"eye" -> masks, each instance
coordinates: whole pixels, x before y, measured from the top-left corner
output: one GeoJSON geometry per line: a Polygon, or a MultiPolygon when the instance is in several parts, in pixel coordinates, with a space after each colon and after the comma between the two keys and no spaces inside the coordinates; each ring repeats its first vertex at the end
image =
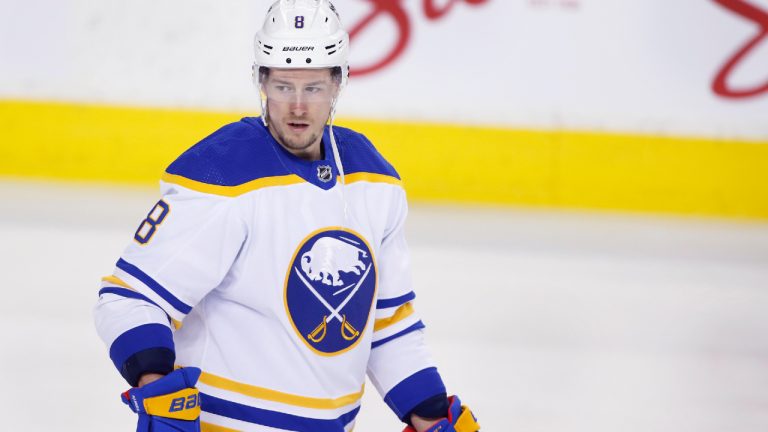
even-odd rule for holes
{"type": "Polygon", "coordinates": [[[288,92],[292,91],[292,88],[290,86],[282,85],[276,85],[275,88],[277,91],[282,92],[288,92]]]}
{"type": "Polygon", "coordinates": [[[317,93],[323,90],[321,89],[323,88],[316,86],[310,86],[305,89],[308,93],[317,93]]]}

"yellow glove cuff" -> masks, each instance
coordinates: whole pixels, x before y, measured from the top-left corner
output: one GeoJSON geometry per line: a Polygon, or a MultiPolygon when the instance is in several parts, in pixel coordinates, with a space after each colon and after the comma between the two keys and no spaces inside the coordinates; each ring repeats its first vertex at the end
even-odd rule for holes
{"type": "Polygon", "coordinates": [[[196,420],[199,416],[201,411],[200,407],[199,392],[196,388],[187,388],[177,392],[145,399],[144,406],[146,413],[150,415],[174,419],[191,421],[196,420]]]}
{"type": "Polygon", "coordinates": [[[480,430],[480,426],[475,419],[473,415],[467,406],[462,405],[462,410],[460,415],[456,421],[454,425],[454,429],[458,432],[476,432],[480,430]]]}

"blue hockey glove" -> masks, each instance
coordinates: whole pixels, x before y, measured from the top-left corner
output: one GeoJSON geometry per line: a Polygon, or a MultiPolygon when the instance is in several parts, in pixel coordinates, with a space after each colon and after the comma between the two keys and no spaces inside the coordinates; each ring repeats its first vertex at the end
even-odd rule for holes
{"type": "Polygon", "coordinates": [[[194,387],[201,373],[199,368],[189,367],[178,369],[158,380],[139,388],[133,388],[122,394],[122,400],[139,416],[137,428],[137,432],[200,432],[200,426],[199,416],[201,410],[198,390],[194,387]]]}
{"type": "MultiPolygon", "coordinates": [[[[463,406],[458,396],[452,396],[448,398],[449,408],[447,418],[442,419],[424,432],[476,432],[481,429],[476,419],[467,406],[463,406]]],[[[416,432],[413,427],[409,426],[402,432],[416,432]]]]}

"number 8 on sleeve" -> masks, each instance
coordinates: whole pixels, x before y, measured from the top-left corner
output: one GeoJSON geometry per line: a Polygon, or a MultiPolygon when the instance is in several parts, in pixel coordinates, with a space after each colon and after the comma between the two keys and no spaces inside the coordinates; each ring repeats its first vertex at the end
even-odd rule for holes
{"type": "Polygon", "coordinates": [[[150,211],[147,216],[142,222],[135,233],[134,238],[139,244],[143,245],[147,244],[155,233],[158,227],[164,220],[170,211],[170,208],[168,204],[160,199],[150,211]]]}

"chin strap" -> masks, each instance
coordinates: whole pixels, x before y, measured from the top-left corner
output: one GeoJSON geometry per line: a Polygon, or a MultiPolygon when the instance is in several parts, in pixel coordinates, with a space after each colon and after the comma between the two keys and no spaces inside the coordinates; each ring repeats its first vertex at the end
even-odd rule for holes
{"type": "Polygon", "coordinates": [[[344,219],[344,226],[348,226],[348,207],[345,194],[345,174],[338,149],[333,128],[333,124],[335,116],[336,99],[333,100],[331,111],[329,125],[329,132],[331,144],[335,162],[339,171],[341,182],[341,192],[343,205],[344,219]]]}
{"type": "Polygon", "coordinates": [[[261,85],[261,83],[258,65],[254,62],[251,67],[252,71],[252,81],[254,85],[259,93],[261,112],[260,117],[264,126],[268,127],[267,112],[266,95],[261,85]]]}
{"type": "Polygon", "coordinates": [[[261,115],[260,115],[262,122],[265,127],[268,127],[268,122],[267,117],[268,115],[267,110],[266,97],[260,89],[260,91],[260,92],[261,115]]]}

